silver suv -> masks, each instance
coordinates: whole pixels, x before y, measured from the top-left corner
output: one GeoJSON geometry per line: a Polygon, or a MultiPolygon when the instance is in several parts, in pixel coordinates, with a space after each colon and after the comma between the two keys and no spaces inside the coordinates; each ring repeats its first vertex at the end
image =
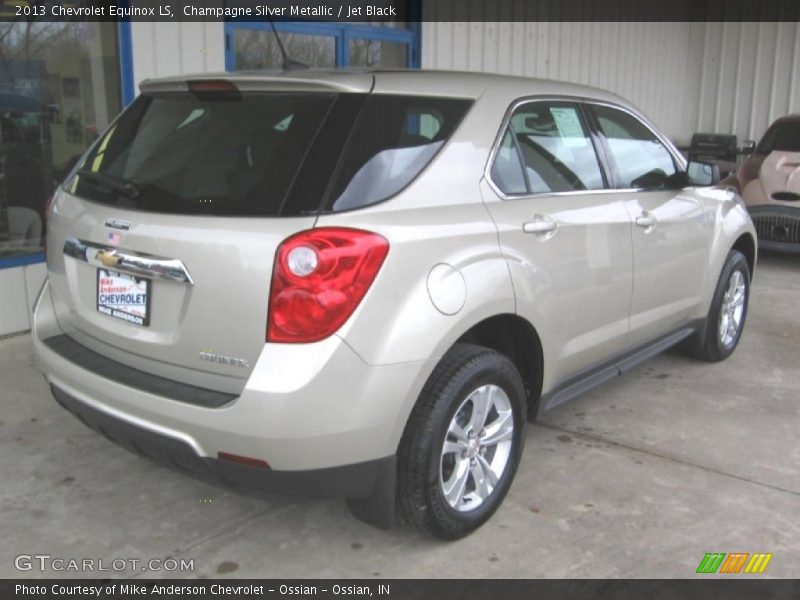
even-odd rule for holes
{"type": "Polygon", "coordinates": [[[716,362],[733,352],[743,329],[756,253],[754,229],[740,198],[728,189],[692,187],[683,158],[665,138],[625,101],[607,92],[556,82],[486,75],[433,72],[297,72],[249,73],[146,81],[140,97],[122,113],[80,161],[53,200],[47,238],[49,278],[35,306],[34,342],[57,402],[89,425],[124,446],[201,478],[244,490],[346,498],[354,514],[370,523],[387,528],[397,513],[427,534],[453,540],[479,527],[495,512],[512,483],[521,456],[525,422],[679,342],[699,357],[716,362]]]}

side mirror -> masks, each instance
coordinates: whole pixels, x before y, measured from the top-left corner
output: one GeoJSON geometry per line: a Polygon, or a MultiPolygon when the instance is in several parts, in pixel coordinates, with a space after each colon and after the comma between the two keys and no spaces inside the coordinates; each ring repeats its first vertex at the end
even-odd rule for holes
{"type": "Polygon", "coordinates": [[[636,188],[653,189],[657,189],[661,188],[670,180],[664,171],[660,169],[654,169],[646,173],[631,181],[631,185],[636,188]]]}
{"type": "Polygon", "coordinates": [[[719,166],[715,164],[698,161],[689,161],[686,172],[689,184],[695,186],[709,186],[714,185],[721,180],[721,176],[719,166]]]}
{"type": "Polygon", "coordinates": [[[742,147],[740,148],[739,153],[745,155],[750,155],[754,153],[756,148],[756,142],[752,140],[747,140],[742,143],[742,147]]]}

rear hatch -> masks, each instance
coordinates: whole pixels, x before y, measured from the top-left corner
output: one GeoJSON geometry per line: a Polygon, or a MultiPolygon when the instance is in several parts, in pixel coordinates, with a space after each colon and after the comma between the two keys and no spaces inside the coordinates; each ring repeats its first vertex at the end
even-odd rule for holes
{"type": "MultiPolygon", "coordinates": [[[[79,162],[58,193],[48,223],[48,266],[57,317],[63,331],[88,347],[124,364],[178,381],[234,393],[241,390],[265,343],[273,264],[279,245],[292,235],[314,227],[318,214],[355,210],[387,199],[401,192],[435,158],[473,101],[444,97],[372,93],[373,74],[316,75],[306,79],[296,73],[288,76],[231,75],[229,79],[196,81],[162,80],[143,86],[143,94],[112,125],[79,162]]],[[[329,303],[331,282],[319,280],[320,288],[302,292],[329,303]]],[[[280,308],[291,312],[297,302],[280,308]]]]}
{"type": "Polygon", "coordinates": [[[180,381],[196,383],[193,373],[219,374],[218,380],[204,378],[205,387],[239,391],[264,346],[270,278],[277,246],[290,235],[313,226],[321,198],[339,155],[313,142],[318,138],[344,140],[372,83],[372,76],[348,77],[348,88],[303,80],[243,81],[235,86],[226,81],[156,82],[136,100],[82,158],[57,195],[48,225],[48,270],[59,323],[64,332],[114,359],[180,381]]]}

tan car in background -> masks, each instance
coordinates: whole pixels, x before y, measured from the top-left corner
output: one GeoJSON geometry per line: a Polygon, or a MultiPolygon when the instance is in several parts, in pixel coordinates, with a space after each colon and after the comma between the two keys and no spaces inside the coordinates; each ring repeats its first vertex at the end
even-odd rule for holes
{"type": "Polygon", "coordinates": [[[235,73],[145,81],[141,94],[87,152],[54,197],[47,233],[48,280],[36,304],[32,339],[57,402],[116,443],[194,476],[238,489],[344,498],[358,518],[388,528],[397,512],[422,531],[445,540],[464,536],[488,520],[508,492],[522,455],[525,422],[678,343],[706,361],[721,361],[735,350],[744,326],[756,255],[755,232],[740,196],[725,188],[694,188],[681,155],[661,133],[623,99],[601,90],[552,81],[445,71],[235,73]]]}
{"type": "Polygon", "coordinates": [[[756,228],[760,247],[764,249],[800,252],[800,114],[791,114],[776,120],[769,128],[755,148],[755,152],[746,159],[735,175],[724,180],[722,184],[735,186],[743,198],[752,217],[756,228]]]}

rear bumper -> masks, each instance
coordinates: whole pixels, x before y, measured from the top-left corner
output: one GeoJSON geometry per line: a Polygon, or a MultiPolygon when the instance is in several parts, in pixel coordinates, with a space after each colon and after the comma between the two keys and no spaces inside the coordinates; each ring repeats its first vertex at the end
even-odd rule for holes
{"type": "Polygon", "coordinates": [[[219,478],[218,457],[223,453],[264,460],[271,468],[269,485],[254,487],[289,494],[293,478],[318,479],[321,485],[300,485],[301,493],[325,496],[360,497],[372,485],[336,487],[327,470],[340,468],[357,473],[366,480],[375,479],[375,464],[381,464],[395,455],[407,418],[435,361],[421,361],[379,366],[366,364],[342,339],[334,336],[317,344],[295,345],[266,344],[242,392],[221,401],[191,402],[172,393],[179,388],[186,393],[186,384],[169,385],[152,376],[146,386],[134,370],[119,362],[120,369],[99,369],[91,356],[81,358],[81,352],[56,347],[46,342],[65,334],[56,320],[51,293],[46,285],[34,310],[33,340],[39,363],[48,381],[62,398],[68,397],[84,414],[87,410],[128,426],[127,430],[148,432],[147,439],[166,439],[190,472],[209,473],[226,485],[232,485],[232,475],[241,465],[227,465],[225,477],[219,478]]]}
{"type": "Polygon", "coordinates": [[[82,402],[56,386],[50,386],[57,402],[85,424],[126,449],[184,473],[207,482],[248,493],[275,493],[284,495],[341,498],[369,498],[375,496],[378,483],[393,475],[395,468],[395,456],[337,467],[299,471],[278,471],[197,455],[193,448],[185,442],[135,425],[82,402]]]}

